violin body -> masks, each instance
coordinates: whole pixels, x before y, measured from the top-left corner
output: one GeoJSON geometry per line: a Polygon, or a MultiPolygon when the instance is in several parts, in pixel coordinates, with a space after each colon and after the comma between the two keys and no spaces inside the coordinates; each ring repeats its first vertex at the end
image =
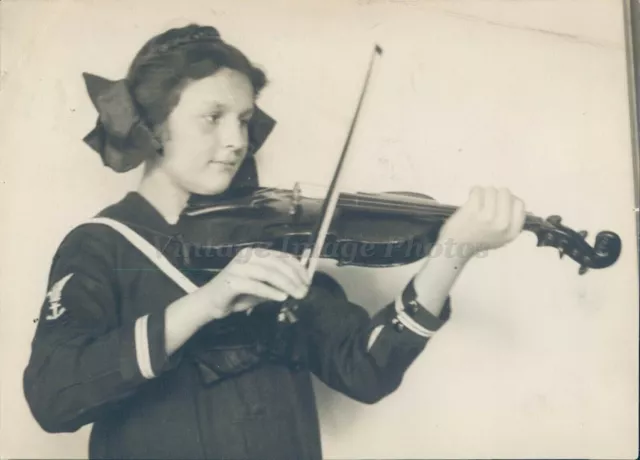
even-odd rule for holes
{"type": "MultiPolygon", "coordinates": [[[[322,199],[304,196],[297,185],[293,190],[261,187],[247,187],[231,190],[220,196],[194,196],[179,223],[191,269],[221,270],[245,247],[264,248],[300,256],[315,243],[314,235],[318,234],[318,223],[324,211],[322,199]]],[[[427,196],[409,192],[341,194],[326,233],[319,257],[336,260],[338,264],[372,267],[388,267],[413,263],[427,256],[437,240],[443,223],[456,211],[457,207],[440,204],[427,196]]],[[[603,231],[596,236],[593,248],[586,241],[587,231],[577,232],[563,225],[561,217],[553,215],[545,219],[528,214],[523,228],[536,234],[539,247],[557,247],[561,257],[567,256],[580,264],[580,275],[591,269],[600,269],[608,267],[617,261],[621,251],[621,240],[615,232],[603,231]]],[[[446,257],[448,251],[465,249],[448,247],[445,243],[442,249],[446,257]]]]}
{"type": "MultiPolygon", "coordinates": [[[[302,196],[291,190],[268,188],[243,188],[221,197],[198,197],[188,208],[182,221],[181,233],[188,243],[190,264],[195,269],[221,269],[244,247],[265,248],[299,256],[312,244],[310,238],[320,218],[323,201],[319,199],[302,196]]],[[[437,238],[442,223],[441,219],[394,212],[383,213],[365,205],[361,206],[342,206],[337,209],[331,224],[320,257],[335,260],[340,265],[350,265],[372,267],[386,267],[409,264],[427,256],[437,238]]],[[[432,202],[429,197],[423,196],[424,202],[432,202]]]]}

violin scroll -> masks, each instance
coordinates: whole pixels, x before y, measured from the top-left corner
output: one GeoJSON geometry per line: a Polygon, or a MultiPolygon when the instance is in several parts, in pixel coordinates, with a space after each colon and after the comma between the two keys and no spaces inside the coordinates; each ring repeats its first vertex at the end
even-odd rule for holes
{"type": "Polygon", "coordinates": [[[609,267],[617,261],[621,252],[622,245],[620,237],[616,233],[609,231],[603,231],[597,234],[593,248],[586,240],[587,232],[583,231],[577,232],[563,225],[561,216],[553,215],[542,221],[536,229],[532,229],[538,239],[538,245],[558,248],[561,258],[566,255],[580,264],[579,274],[583,275],[590,269],[600,269],[609,267]]]}

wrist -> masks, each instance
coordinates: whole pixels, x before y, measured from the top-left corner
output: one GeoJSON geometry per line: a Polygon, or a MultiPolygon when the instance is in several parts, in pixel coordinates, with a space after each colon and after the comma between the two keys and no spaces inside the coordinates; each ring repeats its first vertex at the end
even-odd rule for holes
{"type": "Polygon", "coordinates": [[[190,318],[193,323],[201,327],[217,318],[216,316],[217,310],[210,299],[205,294],[202,290],[199,290],[177,301],[177,309],[182,310],[184,315],[190,318]]]}
{"type": "Polygon", "coordinates": [[[439,239],[437,245],[425,259],[421,268],[416,275],[413,281],[415,285],[416,292],[419,297],[424,297],[420,294],[425,291],[430,292],[433,288],[433,284],[439,284],[448,280],[453,281],[462,271],[469,261],[473,258],[474,254],[469,253],[469,251],[455,250],[456,243],[449,240],[445,243],[441,243],[439,239]],[[437,249],[439,245],[440,249],[437,249]]]}
{"type": "Polygon", "coordinates": [[[429,255],[429,258],[434,259],[445,259],[449,261],[451,265],[464,265],[479,252],[482,251],[480,245],[467,241],[463,238],[455,237],[445,232],[440,234],[436,242],[429,255]]]}
{"type": "Polygon", "coordinates": [[[447,248],[441,249],[434,248],[431,253],[426,259],[422,267],[415,276],[412,281],[415,292],[417,302],[424,307],[435,316],[439,315],[446,301],[453,286],[466,265],[472,256],[462,251],[459,252],[452,250],[453,243],[449,241],[449,252],[447,252],[447,248]]]}

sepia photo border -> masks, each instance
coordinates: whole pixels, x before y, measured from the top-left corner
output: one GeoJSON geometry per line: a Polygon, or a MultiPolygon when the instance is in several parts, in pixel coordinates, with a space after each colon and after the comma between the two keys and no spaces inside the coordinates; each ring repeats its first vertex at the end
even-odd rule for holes
{"type": "Polygon", "coordinates": [[[640,104],[637,99],[640,92],[640,0],[624,0],[625,26],[625,37],[627,57],[628,83],[629,109],[630,115],[633,170],[633,175],[635,195],[635,207],[634,211],[636,219],[636,231],[638,247],[638,265],[640,271],[640,133],[640,104]]]}

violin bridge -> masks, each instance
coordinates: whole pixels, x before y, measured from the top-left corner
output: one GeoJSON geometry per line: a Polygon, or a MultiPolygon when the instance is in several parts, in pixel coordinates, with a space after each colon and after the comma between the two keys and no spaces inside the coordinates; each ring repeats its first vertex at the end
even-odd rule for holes
{"type": "Polygon", "coordinates": [[[289,214],[295,219],[299,218],[301,213],[301,207],[302,189],[299,182],[296,182],[292,190],[290,206],[289,207],[289,214]]]}

